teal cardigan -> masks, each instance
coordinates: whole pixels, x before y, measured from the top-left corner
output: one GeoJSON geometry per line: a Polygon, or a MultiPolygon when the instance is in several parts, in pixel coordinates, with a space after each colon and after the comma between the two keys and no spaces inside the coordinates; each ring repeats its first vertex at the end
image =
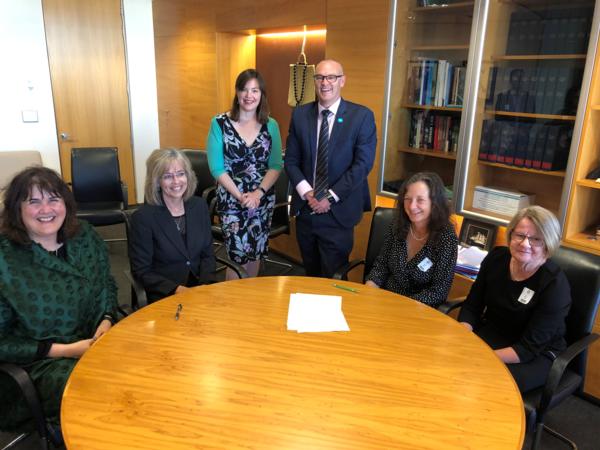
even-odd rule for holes
{"type": "MultiPolygon", "coordinates": [[[[226,172],[224,163],[223,144],[223,138],[221,129],[217,122],[216,117],[211,120],[211,127],[207,138],[206,147],[209,164],[209,168],[212,174],[215,179],[226,172]]],[[[280,170],[283,168],[282,149],[282,145],[280,132],[278,124],[275,119],[269,118],[267,125],[268,131],[271,137],[272,143],[271,153],[269,157],[268,164],[268,169],[280,170]]]]}

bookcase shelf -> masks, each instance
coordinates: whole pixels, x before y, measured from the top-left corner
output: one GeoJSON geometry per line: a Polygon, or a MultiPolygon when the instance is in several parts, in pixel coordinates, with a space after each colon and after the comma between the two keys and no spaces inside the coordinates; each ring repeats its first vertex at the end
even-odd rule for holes
{"type": "Polygon", "coordinates": [[[563,240],[563,245],[581,250],[583,251],[600,255],[600,240],[594,238],[595,234],[594,230],[590,229],[583,232],[573,234],[569,236],[563,240]]]}
{"type": "Polygon", "coordinates": [[[600,183],[593,180],[587,179],[580,179],[582,180],[577,180],[576,183],[577,185],[586,188],[588,188],[600,190],[600,183]]]}
{"type": "Polygon", "coordinates": [[[413,12],[440,12],[461,10],[465,10],[472,11],[474,5],[474,1],[468,1],[462,2],[448,4],[438,5],[434,5],[418,7],[412,9],[413,12]]]}
{"type": "Polygon", "coordinates": [[[485,110],[485,114],[491,115],[511,117],[517,117],[533,119],[559,120],[562,121],[575,121],[577,116],[569,115],[560,115],[546,114],[530,113],[516,112],[512,112],[493,110],[485,110]]]}
{"type": "Polygon", "coordinates": [[[442,111],[447,112],[462,113],[462,107],[441,107],[429,105],[421,105],[415,104],[406,103],[402,104],[402,108],[413,109],[423,110],[442,111]]]}
{"type": "Polygon", "coordinates": [[[501,55],[493,56],[491,60],[494,61],[540,61],[563,60],[586,60],[586,54],[545,54],[543,55],[501,55]]]}
{"type": "Polygon", "coordinates": [[[500,163],[496,163],[484,161],[479,161],[478,163],[485,166],[498,168],[520,172],[523,172],[532,174],[563,178],[565,177],[566,173],[565,171],[547,171],[541,170],[522,167],[508,165],[500,163]]]}
{"type": "Polygon", "coordinates": [[[416,52],[435,51],[466,51],[469,49],[469,45],[422,45],[420,46],[415,46],[410,48],[410,51],[416,52]]]}
{"type": "Polygon", "coordinates": [[[401,147],[397,149],[399,152],[418,155],[422,156],[452,160],[456,161],[456,154],[452,152],[446,152],[438,150],[426,149],[417,149],[409,147],[401,147]]]}

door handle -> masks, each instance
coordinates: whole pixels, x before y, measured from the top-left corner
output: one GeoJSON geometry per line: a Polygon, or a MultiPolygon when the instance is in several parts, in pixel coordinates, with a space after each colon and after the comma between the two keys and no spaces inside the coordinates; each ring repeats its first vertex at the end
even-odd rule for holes
{"type": "Polygon", "coordinates": [[[70,135],[68,133],[64,132],[63,132],[61,133],[60,134],[60,138],[64,141],[66,141],[70,139],[70,135]]]}

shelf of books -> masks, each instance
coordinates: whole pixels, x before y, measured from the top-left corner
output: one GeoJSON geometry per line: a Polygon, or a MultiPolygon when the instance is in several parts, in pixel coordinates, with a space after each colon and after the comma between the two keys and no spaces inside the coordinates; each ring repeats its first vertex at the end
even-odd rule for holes
{"type": "Polygon", "coordinates": [[[563,228],[563,244],[572,247],[589,252],[600,254],[600,59],[600,54],[597,53],[587,103],[578,153],[573,175],[573,183],[570,192],[565,224],[563,228]]]}
{"type": "Polygon", "coordinates": [[[474,115],[474,125],[470,150],[464,160],[464,170],[460,175],[464,193],[457,208],[459,212],[472,213],[481,219],[505,225],[518,208],[530,204],[538,204],[554,212],[561,218],[561,198],[565,187],[566,173],[570,152],[577,152],[574,133],[594,8],[594,1],[561,1],[543,2],[535,0],[524,0],[517,3],[503,0],[490,0],[487,25],[485,32],[478,91],[474,115]]]}
{"type": "Polygon", "coordinates": [[[394,196],[402,181],[414,173],[421,171],[433,171],[439,174],[450,191],[454,179],[466,72],[474,5],[474,1],[432,0],[400,0],[395,3],[396,11],[395,35],[390,37],[390,54],[391,60],[387,91],[389,106],[385,115],[387,119],[384,127],[386,135],[380,178],[380,194],[394,196]]]}

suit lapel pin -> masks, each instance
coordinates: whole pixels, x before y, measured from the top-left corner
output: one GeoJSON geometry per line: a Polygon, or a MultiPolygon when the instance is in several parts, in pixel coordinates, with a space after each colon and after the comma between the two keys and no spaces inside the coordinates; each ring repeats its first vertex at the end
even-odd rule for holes
{"type": "Polygon", "coordinates": [[[342,123],[343,122],[343,118],[339,117],[337,120],[338,123],[342,123]]]}

